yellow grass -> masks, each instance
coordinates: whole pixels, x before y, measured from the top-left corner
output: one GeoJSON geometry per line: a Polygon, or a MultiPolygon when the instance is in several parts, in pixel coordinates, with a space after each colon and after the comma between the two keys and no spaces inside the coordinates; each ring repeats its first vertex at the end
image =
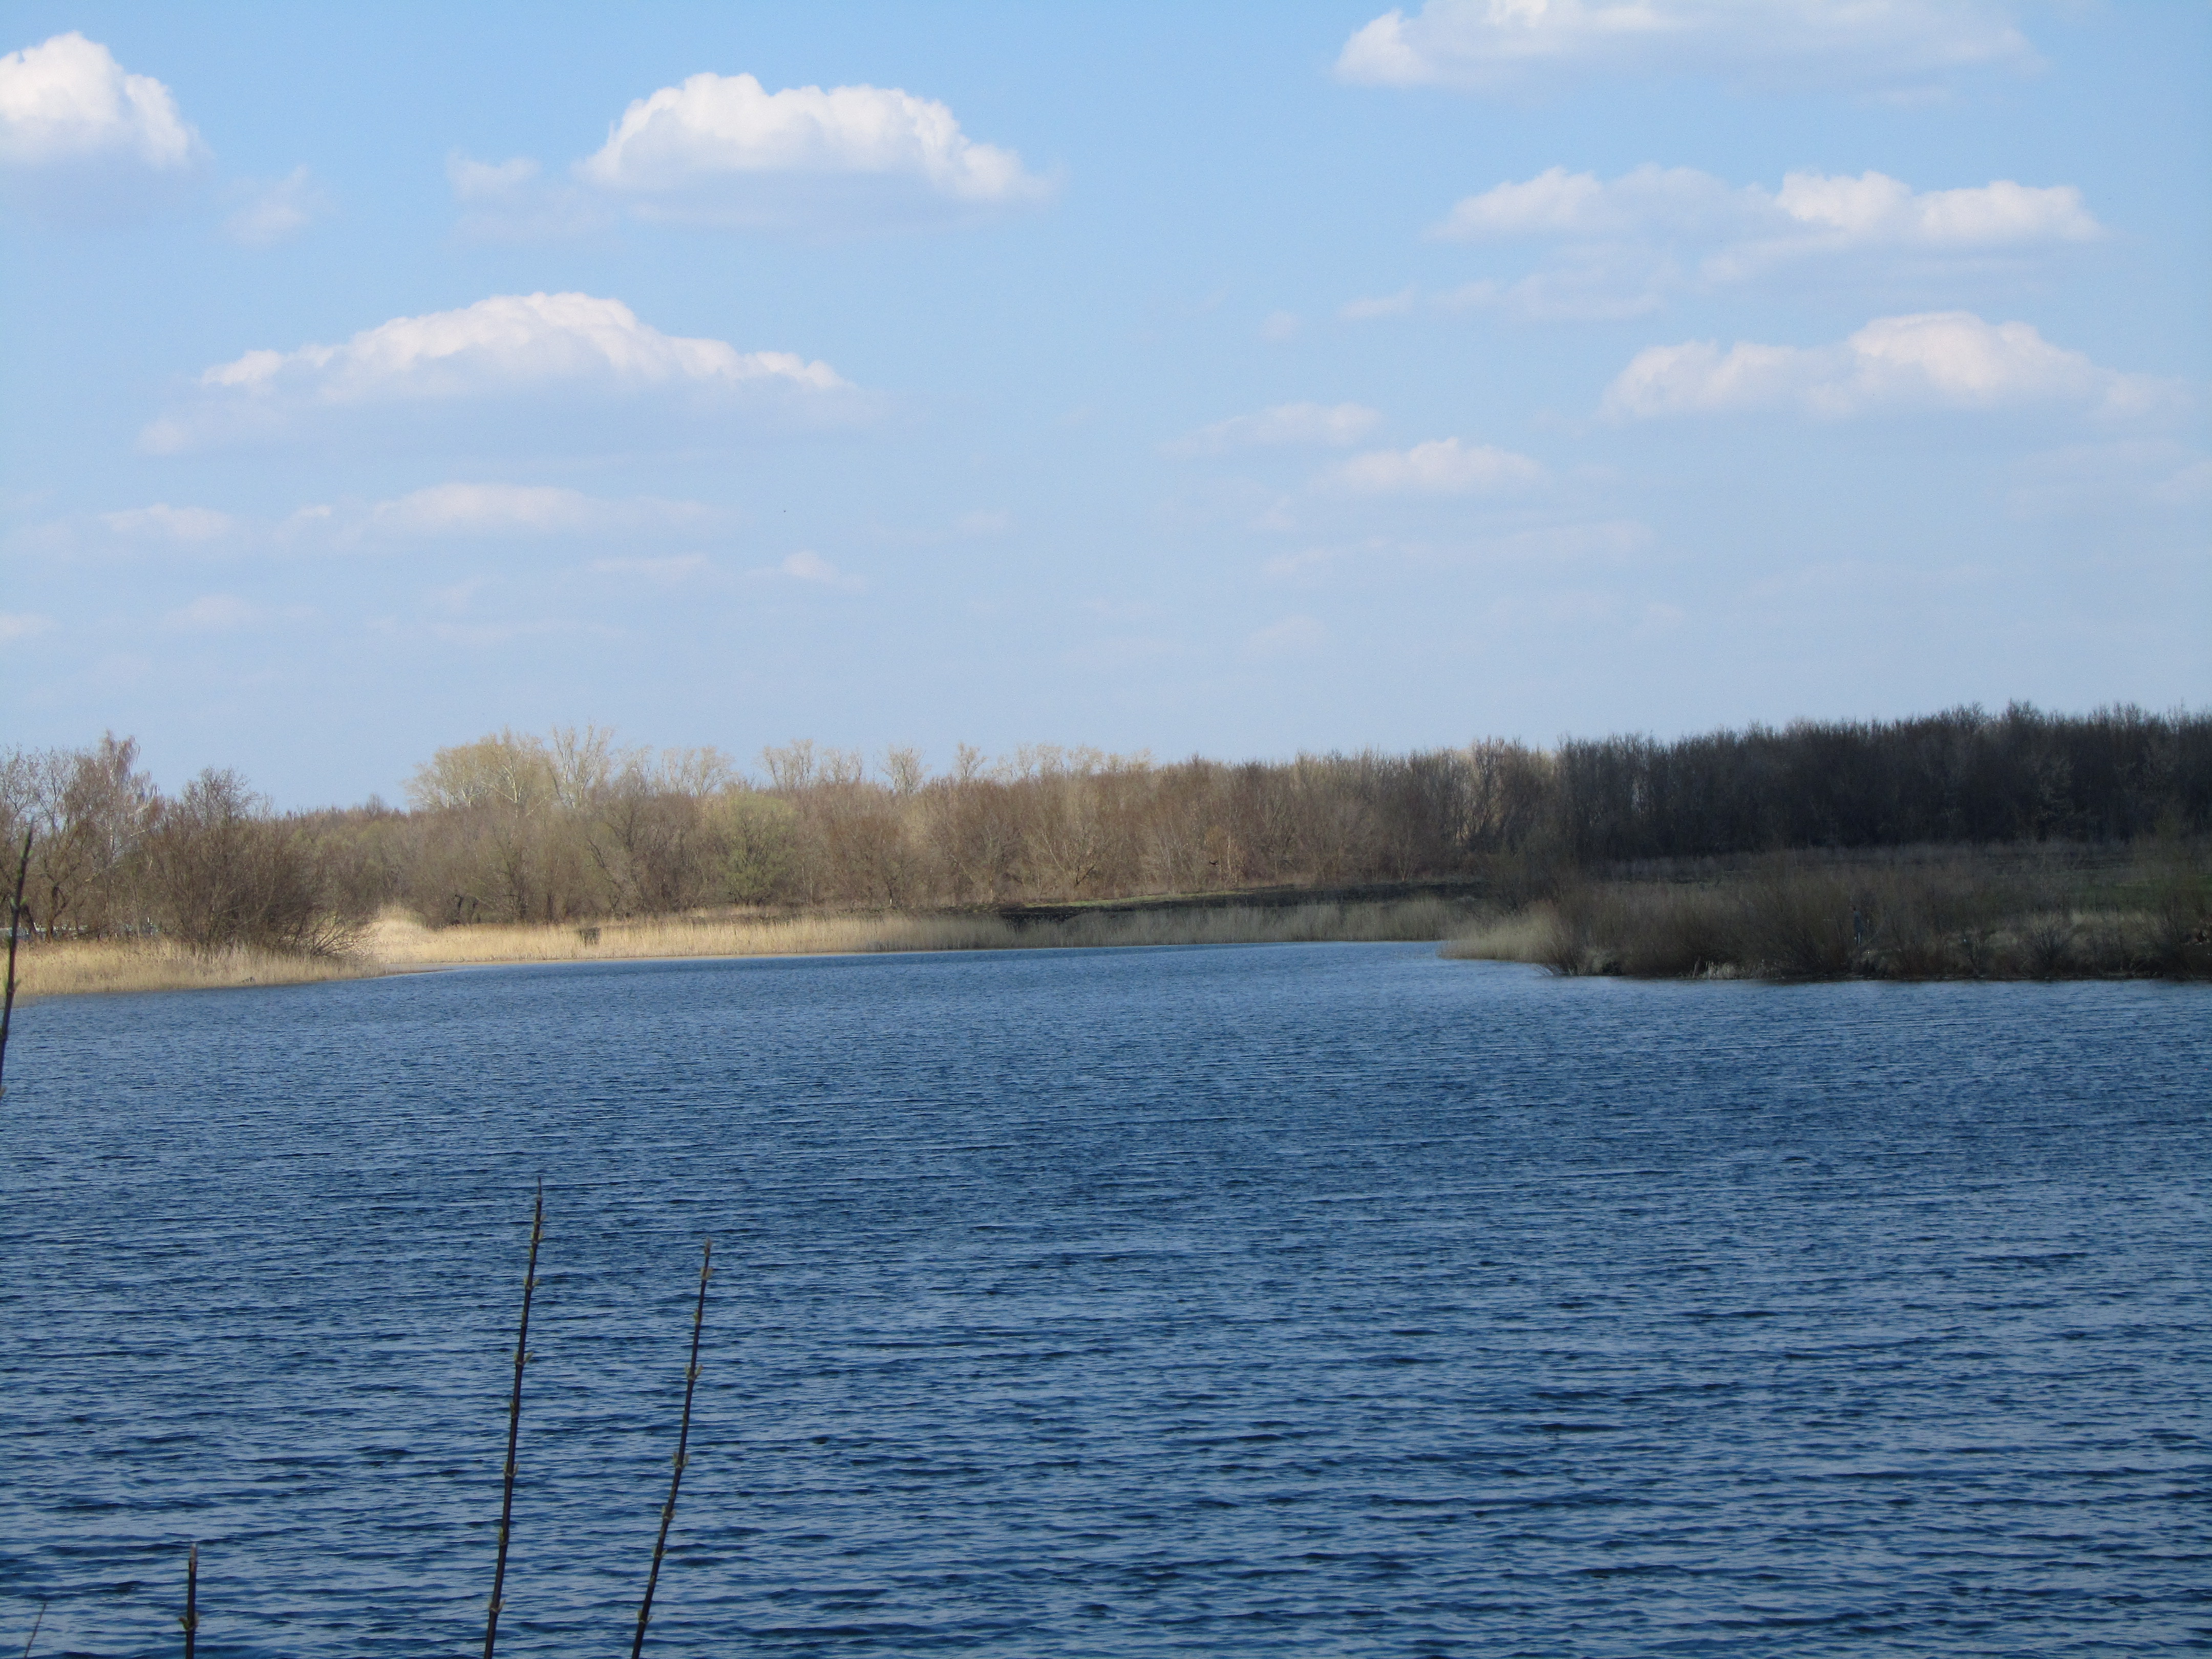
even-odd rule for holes
{"type": "Polygon", "coordinates": [[[1557,921],[1550,905],[1537,904],[1514,913],[1483,918],[1472,927],[1445,939],[1438,953],[1446,958],[1530,963],[1545,963],[1554,946],[1557,921]]]}
{"type": "Polygon", "coordinates": [[[114,940],[38,942],[20,948],[17,963],[19,1003],[46,996],[305,983],[361,977],[380,971],[380,965],[365,957],[309,957],[238,949],[205,955],[164,941],[114,940]]]}
{"type": "Polygon", "coordinates": [[[1395,902],[1097,912],[1061,920],[1016,924],[993,915],[704,915],[574,924],[485,925],[430,929],[403,913],[390,910],[372,926],[357,952],[340,957],[296,957],[241,950],[206,957],[162,942],[125,940],[34,944],[21,951],[19,997],[302,983],[459,966],[507,963],[1041,948],[1334,941],[1437,940],[1465,924],[1465,910],[1441,900],[1395,902]]]}
{"type": "Polygon", "coordinates": [[[369,933],[366,949],[388,967],[408,967],[508,963],[1139,945],[1442,939],[1465,919],[1463,911],[1443,901],[1417,900],[1389,904],[1323,904],[1089,913],[1062,921],[1016,923],[992,915],[705,915],[573,925],[486,925],[429,929],[404,915],[388,912],[369,933]]]}

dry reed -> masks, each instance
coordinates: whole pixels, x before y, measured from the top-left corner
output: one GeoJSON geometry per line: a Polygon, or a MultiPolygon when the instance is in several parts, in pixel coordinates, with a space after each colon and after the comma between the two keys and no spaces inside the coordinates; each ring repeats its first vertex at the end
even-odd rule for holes
{"type": "Polygon", "coordinates": [[[188,1554],[185,1608],[180,1621],[184,1634],[185,1659],[193,1659],[196,1647],[197,1629],[199,1622],[197,1606],[198,1546],[196,1540],[190,1545],[188,1554]]]}
{"type": "Polygon", "coordinates": [[[700,1372],[699,1356],[711,1262],[711,1239],[704,1243],[678,1446],[673,1457],[669,1495],[661,1512],[659,1527],[647,1583],[641,1605],[633,1644],[632,1659],[641,1659],[657,1583],[676,1510],[682,1476],[687,1462],[688,1441],[696,1386],[700,1372]]]}
{"type": "Polygon", "coordinates": [[[512,963],[1178,945],[1443,939],[1465,924],[1467,908],[1442,899],[1418,899],[1390,902],[1097,910],[1061,918],[1011,920],[992,913],[767,914],[709,913],[574,925],[480,925],[429,929],[399,913],[387,912],[368,932],[366,951],[380,965],[392,969],[512,963]]]}
{"type": "Polygon", "coordinates": [[[531,1308],[536,1280],[535,1269],[543,1229],[543,1178],[538,1182],[514,1367],[501,1513],[497,1539],[495,1578],[488,1608],[483,1659],[493,1659],[498,1620],[502,1607],[503,1585],[509,1546],[512,1510],[516,1481],[520,1417],[531,1308]]]}
{"type": "Polygon", "coordinates": [[[295,984],[362,977],[385,970],[380,963],[362,955],[306,957],[240,946],[204,953],[166,940],[109,939],[88,940],[26,940],[22,953],[19,1000],[27,1002],[48,996],[234,988],[241,986],[295,984]]]}

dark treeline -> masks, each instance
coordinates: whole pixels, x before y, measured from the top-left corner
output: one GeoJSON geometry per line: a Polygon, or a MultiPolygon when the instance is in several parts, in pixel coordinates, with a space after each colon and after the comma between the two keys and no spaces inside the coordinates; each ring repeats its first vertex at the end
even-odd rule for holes
{"type": "Polygon", "coordinates": [[[994,763],[963,746],[951,772],[930,776],[910,750],[888,750],[872,769],[859,755],[800,742],[763,751],[760,775],[748,777],[719,750],[621,749],[599,728],[495,736],[441,750],[414,775],[405,811],[380,805],[277,815],[233,773],[210,771],[166,798],[137,770],[136,744],[110,738],[87,750],[0,751],[0,824],[15,842],[36,829],[29,905],[40,932],[80,935],[149,931],[210,947],[247,942],[306,951],[341,948],[382,906],[399,904],[431,925],[666,914],[720,905],[927,907],[1065,902],[1290,884],[1316,887],[1484,876],[1511,860],[1525,874],[1639,860],[1937,843],[2108,842],[2212,830],[2212,715],[2118,708],[2067,717],[2016,705],[1996,715],[1970,708],[1897,722],[1805,723],[1662,741],[1632,737],[1567,741],[1549,750],[1497,740],[1415,754],[1306,755],[1282,763],[1175,762],[1037,746],[994,763]]]}

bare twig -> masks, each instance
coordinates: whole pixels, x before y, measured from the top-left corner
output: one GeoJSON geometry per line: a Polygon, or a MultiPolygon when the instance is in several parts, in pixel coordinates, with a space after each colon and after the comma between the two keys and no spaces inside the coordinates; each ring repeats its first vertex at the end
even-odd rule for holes
{"type": "Polygon", "coordinates": [[[527,1357],[527,1333],[543,1221],[543,1182],[541,1176],[538,1187],[514,1369],[501,1515],[498,1535],[495,1579],[488,1609],[484,1659],[493,1659],[498,1620],[502,1606],[502,1595],[510,1534],[511,1517],[517,1470],[517,1451],[524,1370],[527,1357]]]}
{"type": "Polygon", "coordinates": [[[676,1509],[681,1479],[686,1465],[689,1432],[694,1394],[700,1370],[699,1353],[711,1261],[711,1239],[704,1244],[678,1449],[674,1455],[669,1494],[662,1511],[658,1537],[633,1644],[632,1659],[641,1659],[658,1579],[676,1509]]]}

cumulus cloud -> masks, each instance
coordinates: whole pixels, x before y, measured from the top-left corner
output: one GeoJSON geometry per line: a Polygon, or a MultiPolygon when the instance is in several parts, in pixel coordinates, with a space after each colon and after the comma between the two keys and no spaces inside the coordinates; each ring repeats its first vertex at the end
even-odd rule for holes
{"type": "Polygon", "coordinates": [[[1603,412],[1618,419],[1780,408],[1824,416],[1849,416],[1885,409],[1928,408],[1990,410],[2041,404],[2074,404],[2108,416],[2143,412],[2173,395],[2166,382],[2100,368],[2083,354],[2052,344],[2026,322],[1989,323],[1969,312],[1942,312],[1877,319],[1836,345],[1807,348],[1739,343],[1724,352],[1711,340],[1647,349],[1632,360],[1603,395],[1603,412]]]}
{"type": "Polygon", "coordinates": [[[1479,93],[1511,92],[1586,75],[1709,75],[1741,82],[1856,84],[1886,88],[1920,87],[1964,69],[2032,66],[2033,52],[2002,8],[1976,0],[1429,0],[1415,15],[1395,9],[1358,29],[1341,50],[1335,70],[1352,82],[1392,86],[1436,86],[1479,93]]]}
{"type": "Polygon", "coordinates": [[[1308,402],[1273,406],[1253,414],[1234,417],[1201,428],[1168,446],[1168,453],[1187,456],[1218,454],[1241,448],[1292,446],[1349,446],[1370,431],[1382,419],[1377,410],[1352,403],[1327,406],[1308,402]]]}
{"type": "Polygon", "coordinates": [[[155,172],[176,173],[191,168],[205,153],[198,134],[183,118],[168,88],[155,78],[125,71],[106,46],[72,31],[0,58],[0,165],[12,170],[28,170],[94,162],[118,162],[155,172]]]}
{"type": "Polygon", "coordinates": [[[267,246],[291,237],[331,210],[330,197],[314,179],[304,164],[282,179],[267,185],[249,186],[247,200],[224,220],[224,229],[231,239],[247,246],[267,246]]]}
{"type": "Polygon", "coordinates": [[[1498,492],[1532,485],[1544,477],[1542,466],[1528,457],[1486,445],[1463,445],[1456,436],[1419,443],[1406,451],[1374,451],[1355,456],[1334,471],[1329,480],[1341,489],[1364,494],[1450,495],[1498,492]]]}
{"type": "Polygon", "coordinates": [[[141,447],[155,453],[174,453],[232,438],[281,435],[319,412],[374,406],[472,404],[495,399],[683,398],[699,406],[753,390],[818,398],[848,385],[828,364],[781,351],[744,352],[720,340],[666,335],[644,323],[620,301],[574,293],[495,296],[458,310],[394,319],[337,345],[307,344],[289,351],[256,349],[202,373],[197,405],[157,420],[142,434],[141,447]]]}
{"type": "MultiPolygon", "coordinates": [[[[633,102],[612,126],[605,146],[574,167],[577,180],[649,219],[744,228],[827,228],[941,220],[1041,204],[1054,193],[1051,182],[1028,171],[1017,152],[969,138],[947,106],[894,88],[804,86],[769,92],[754,76],[702,73],[633,102]]],[[[465,187],[514,191],[529,182],[471,173],[465,187]]]]}
{"type": "Polygon", "coordinates": [[[173,204],[198,176],[208,153],[198,133],[183,118],[169,89],[153,77],[125,71],[104,46],[72,31],[0,58],[0,198],[48,222],[79,226],[117,222],[173,204]]]}

